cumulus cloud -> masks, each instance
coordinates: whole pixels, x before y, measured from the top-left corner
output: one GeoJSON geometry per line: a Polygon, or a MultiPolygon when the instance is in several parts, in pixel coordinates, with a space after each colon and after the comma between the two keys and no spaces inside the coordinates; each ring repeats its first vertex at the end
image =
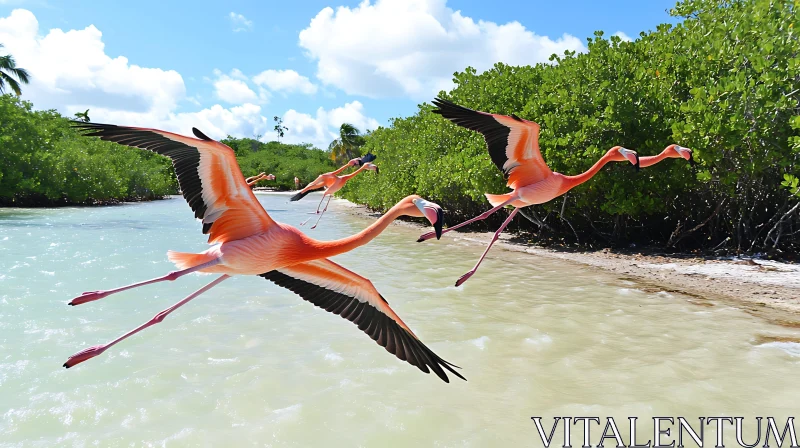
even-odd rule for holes
{"type": "MultiPolygon", "coordinates": [[[[152,127],[189,135],[192,127],[197,127],[214,139],[220,139],[230,135],[241,137],[264,135],[266,140],[274,138],[273,124],[262,107],[269,93],[261,86],[256,93],[248,84],[249,78],[236,68],[226,74],[218,70],[214,71],[214,79],[208,79],[214,86],[216,96],[234,106],[226,107],[218,104],[196,111],[178,112],[180,104],[202,106],[196,95],[187,96],[183,78],[176,71],[142,67],[132,64],[123,56],[113,58],[105,54],[101,31],[91,25],[81,30],[53,29],[41,36],[38,21],[29,10],[16,9],[7,18],[0,17],[0,39],[9,53],[15,56],[19,67],[27,69],[31,75],[31,84],[23,87],[23,99],[31,100],[37,109],[56,109],[68,116],[88,108],[94,121],[145,127],[152,127]]],[[[377,121],[366,116],[362,103],[355,101],[329,110],[320,108],[312,115],[290,110],[283,115],[285,125],[290,128],[284,141],[295,143],[310,143],[325,149],[343,122],[349,122],[364,130],[377,128],[377,121]]],[[[309,89],[302,81],[304,77],[285,74],[292,71],[277,71],[278,77],[262,79],[264,85],[278,90],[309,89]]]]}
{"type": "Polygon", "coordinates": [[[213,82],[216,97],[230,104],[240,104],[257,102],[260,100],[264,103],[267,99],[265,94],[260,98],[248,85],[246,81],[248,79],[238,69],[234,69],[229,75],[224,74],[217,70],[214,72],[217,77],[213,82]]]}
{"type": "Polygon", "coordinates": [[[471,66],[480,71],[488,69],[497,61],[518,66],[548,61],[550,55],[568,50],[586,51],[584,44],[576,37],[566,34],[555,39],[537,35],[516,21],[500,25],[493,22],[477,21],[447,7],[446,0],[376,0],[374,4],[365,0],[357,7],[324,8],[299,35],[299,45],[306,50],[308,56],[317,61],[317,76],[323,83],[337,87],[348,93],[376,97],[407,95],[422,100],[451,86],[452,73],[471,66]]]}
{"type": "Polygon", "coordinates": [[[174,109],[186,96],[184,81],[177,71],[154,68],[146,68],[130,63],[127,58],[120,56],[113,58],[105,54],[102,34],[93,24],[81,30],[70,30],[52,29],[43,36],[39,34],[39,24],[33,13],[23,9],[14,9],[8,17],[0,18],[0,40],[10,54],[14,55],[18,66],[27,69],[31,75],[31,83],[23,89],[25,98],[30,100],[39,108],[66,108],[68,113],[85,110],[85,106],[89,105],[135,111],[164,113],[174,109]]]}
{"type": "Polygon", "coordinates": [[[634,40],[631,38],[625,33],[621,31],[619,31],[617,32],[612,35],[617,36],[623,41],[627,42],[631,42],[634,40]]]}
{"type": "Polygon", "coordinates": [[[374,130],[380,125],[376,120],[368,117],[364,113],[363,104],[358,101],[354,101],[343,106],[326,111],[321,107],[317,109],[315,116],[298,112],[292,109],[286,112],[282,117],[284,125],[289,128],[285,135],[284,141],[292,143],[308,142],[324,149],[334,139],[338,136],[338,130],[342,123],[350,123],[363,132],[367,130],[374,130]]]}
{"type": "Polygon", "coordinates": [[[313,94],[317,92],[317,87],[306,77],[293,70],[273,70],[269,69],[262,72],[253,78],[253,82],[270,90],[275,91],[281,91],[289,93],[298,92],[306,94],[313,94]]]}
{"type": "Polygon", "coordinates": [[[250,31],[253,27],[253,22],[247,19],[244,15],[235,13],[236,12],[230,12],[228,16],[231,23],[233,27],[233,31],[236,32],[250,31]]]}

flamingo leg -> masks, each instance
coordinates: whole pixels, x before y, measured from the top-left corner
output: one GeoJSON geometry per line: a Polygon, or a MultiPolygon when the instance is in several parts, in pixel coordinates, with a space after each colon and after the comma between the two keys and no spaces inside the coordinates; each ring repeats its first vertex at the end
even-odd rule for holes
{"type": "Polygon", "coordinates": [[[322,216],[327,209],[332,197],[333,196],[329,196],[328,202],[327,202],[325,207],[319,217],[316,223],[310,228],[312,229],[316,228],[322,216]]]}
{"type": "Polygon", "coordinates": [[[213,266],[219,263],[219,259],[215,259],[208,262],[189,268],[177,271],[173,271],[163,276],[109,290],[85,292],[68,303],[69,305],[73,306],[101,299],[109,295],[138,287],[160,282],[165,281],[173,281],[187,274],[209,267],[213,266]]]}
{"type": "Polygon", "coordinates": [[[171,313],[175,310],[213,287],[225,279],[229,278],[229,275],[224,274],[219,277],[200,289],[168,308],[160,312],[147,322],[115,339],[105,344],[93,346],[83,350],[71,356],[63,366],[68,368],[101,354],[109,348],[127,338],[151,326],[161,322],[171,313]]]}
{"type": "Polygon", "coordinates": [[[324,193],[319,203],[315,213],[313,214],[319,214],[320,212],[319,207],[321,206],[323,199],[324,201],[325,195],[324,193]]]}
{"type": "MultiPolygon", "coordinates": [[[[499,205],[473,218],[461,223],[447,228],[442,231],[442,234],[452,231],[476,221],[483,220],[502,208],[518,199],[515,195],[506,201],[499,205]]],[[[422,242],[429,239],[433,238],[436,236],[435,232],[430,232],[421,236],[416,242],[422,242]]]]}
{"type": "Polygon", "coordinates": [[[516,214],[519,210],[519,208],[515,208],[501,226],[495,233],[491,241],[480,258],[475,266],[469,271],[458,279],[455,285],[457,287],[464,283],[475,273],[483,260],[494,243],[499,237],[501,233],[507,226],[512,220],[516,214]]]}

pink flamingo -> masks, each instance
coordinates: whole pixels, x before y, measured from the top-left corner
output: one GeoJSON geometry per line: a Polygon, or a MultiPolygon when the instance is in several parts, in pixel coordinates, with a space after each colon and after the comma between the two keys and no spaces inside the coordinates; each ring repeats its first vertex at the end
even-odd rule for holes
{"type": "MultiPolygon", "coordinates": [[[[535,204],[545,203],[565,193],[590,179],[607,163],[613,161],[630,161],[638,170],[639,158],[635,151],[618,146],[612,148],[587,171],[575,176],[567,176],[550,170],[540,153],[538,140],[540,127],[537,123],[519,118],[515,115],[508,116],[477,111],[460,106],[438,97],[432,102],[439,108],[432,111],[460,126],[479,132],[484,136],[491,159],[508,179],[507,186],[514,191],[502,195],[484,194],[493,208],[472,219],[445,229],[443,234],[476,221],[484,219],[507,205],[512,205],[514,209],[493,236],[488,246],[474,267],[458,279],[454,285],[460,286],[475,273],[491,247],[514,217],[520,208],[535,204]]],[[[434,233],[426,233],[419,238],[418,243],[434,237],[434,233]]]]}
{"type": "Polygon", "coordinates": [[[668,158],[682,158],[688,161],[692,165],[696,164],[693,158],[693,151],[688,148],[680,146],[676,144],[671,144],[664,149],[660,154],[653,156],[640,157],[639,161],[642,168],[648,167],[668,158]]]}
{"type": "Polygon", "coordinates": [[[252,188],[256,183],[262,180],[274,180],[277,178],[272,174],[267,175],[263,172],[262,172],[258,174],[259,175],[249,177],[245,179],[246,183],[252,188]]]}
{"type": "Polygon", "coordinates": [[[167,257],[180,269],[160,277],[105,291],[86,292],[71,301],[70,306],[97,300],[118,292],[162,281],[172,281],[191,272],[222,274],[207,285],[159,313],[147,322],[108,343],[87,348],[69,357],[64,366],[68,368],[101,354],[119,342],[157,323],[181,306],[233,275],[258,275],[292,291],[313,304],[351,321],[389,352],[428,374],[432,369],[444,382],[450,382],[444,369],[463,379],[452,367],[458,367],[445,361],[424,345],[395,313],[369,280],[333,262],[328,258],[350,251],[371,241],[399,216],[426,217],[440,235],[443,213],[440,207],[415,195],[404,198],[384,215],[358,234],[336,241],[319,241],[310,238],[294,227],[274,221],[266,212],[247,185],[230,147],[212,140],[193,127],[196,139],[159,130],[77,122],[74,126],[102,139],[152,151],[171,158],[184,197],[203,224],[203,233],[209,235],[208,243],[216,245],[200,253],[167,252],[167,257]]]}
{"type": "MultiPolygon", "coordinates": [[[[362,164],[359,169],[349,174],[340,176],[335,175],[336,172],[322,174],[314,181],[309,184],[297,194],[291,198],[291,201],[296,201],[303,197],[311,191],[324,187],[326,187],[316,211],[310,214],[319,214],[317,221],[310,229],[314,229],[327,209],[333,194],[341,189],[352,178],[365,169],[375,171],[377,175],[380,169],[374,164],[368,162],[362,164]],[[328,199],[325,207],[320,213],[319,208],[326,196],[328,199]]],[[[306,224],[311,218],[308,218],[300,224],[301,226],[306,224]]]]}

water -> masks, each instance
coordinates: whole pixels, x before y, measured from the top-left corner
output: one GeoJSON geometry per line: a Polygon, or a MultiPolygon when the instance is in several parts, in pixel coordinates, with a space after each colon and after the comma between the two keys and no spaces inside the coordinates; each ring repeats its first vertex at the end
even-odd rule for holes
{"type": "MultiPolygon", "coordinates": [[[[117,337],[211,280],[196,273],[173,282],[147,286],[73,308],[65,303],[83,291],[108,288],[160,275],[174,269],[165,256],[166,250],[199,251],[206,247],[199,225],[182,199],[110,207],[24,210],[0,209],[0,446],[542,446],[530,416],[542,416],[548,430],[554,416],[615,416],[627,441],[627,416],[685,416],[695,423],[698,416],[790,416],[797,410],[800,394],[798,330],[776,326],[723,304],[662,292],[645,292],[634,283],[595,269],[495,248],[477,274],[458,290],[452,283],[471,266],[484,248],[452,237],[417,244],[419,230],[394,225],[369,245],[334,259],[371,280],[401,317],[427,345],[445,359],[461,366],[468,381],[444,382],[392,357],[348,321],[324,312],[258,276],[229,279],[164,320],[100,356],[67,371],[60,366],[75,351],[117,337]]],[[[372,219],[344,214],[344,205],[334,202],[318,228],[308,232],[320,239],[340,238],[363,229],[372,219]]],[[[275,220],[298,225],[318,203],[318,193],[290,204],[284,194],[258,196],[275,220]]],[[[573,446],[580,446],[582,430],[575,426],[573,446]]],[[[649,425],[642,441],[653,435],[649,425]]]]}

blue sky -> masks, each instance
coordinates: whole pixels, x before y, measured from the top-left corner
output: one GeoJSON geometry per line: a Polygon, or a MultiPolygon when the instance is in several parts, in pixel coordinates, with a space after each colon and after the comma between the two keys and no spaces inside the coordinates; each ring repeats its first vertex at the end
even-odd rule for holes
{"type": "Polygon", "coordinates": [[[660,23],[675,21],[665,11],[674,5],[674,0],[567,1],[375,0],[368,2],[319,0],[250,2],[240,1],[151,1],[121,2],[33,0],[0,0],[0,41],[33,76],[34,81],[22,94],[38,108],[55,108],[67,115],[88,108],[94,121],[162,128],[187,134],[194,125],[215,137],[264,135],[264,139],[274,139],[272,116],[281,116],[289,129],[285,141],[308,142],[324,147],[343,120],[365,129],[387,124],[390,118],[414,114],[417,104],[431,100],[438,90],[449,86],[452,73],[471,65],[482,71],[498,61],[514,64],[531,64],[547,60],[550,53],[585,49],[586,40],[596,29],[636,38],[640,32],[653,29],[660,23]]]}

